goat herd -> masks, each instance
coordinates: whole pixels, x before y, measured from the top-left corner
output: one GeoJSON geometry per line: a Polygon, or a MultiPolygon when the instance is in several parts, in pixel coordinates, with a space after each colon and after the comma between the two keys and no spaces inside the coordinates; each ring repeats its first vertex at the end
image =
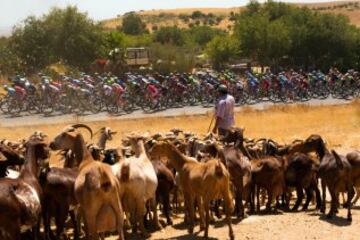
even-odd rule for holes
{"type": "Polygon", "coordinates": [[[229,228],[229,239],[235,239],[231,221],[233,214],[240,219],[245,217],[245,206],[251,214],[259,212],[263,201],[267,199],[265,211],[273,211],[279,208],[296,211],[302,204],[302,209],[307,209],[315,192],[316,208],[325,213],[327,187],[331,197],[331,207],[327,216],[331,218],[337,213],[339,206],[339,193],[348,193],[344,205],[347,209],[347,220],[352,221],[351,208],[355,191],[360,185],[360,152],[353,152],[343,156],[328,150],[324,141],[319,135],[312,135],[304,140],[296,140],[290,144],[281,145],[270,139],[253,140],[244,138],[243,129],[234,128],[221,138],[210,134],[202,138],[176,128],[165,134],[145,135],[131,134],[122,140],[121,146],[112,149],[106,148],[106,142],[116,134],[108,127],[100,129],[95,135],[99,135],[98,143],[87,144],[79,128],[88,129],[92,139],[93,130],[83,123],[65,127],[49,144],[49,137],[41,132],[36,132],[27,139],[20,142],[5,140],[0,141],[0,240],[40,239],[68,239],[69,227],[73,227],[73,238],[78,240],[84,231],[87,239],[102,239],[111,234],[116,234],[123,240],[128,229],[137,234],[139,229],[142,237],[149,237],[148,226],[157,229],[162,227],[159,221],[158,208],[162,210],[168,225],[172,224],[171,210],[178,211],[184,201],[184,220],[188,227],[189,234],[193,233],[198,210],[200,229],[204,231],[204,237],[208,237],[209,222],[224,214],[229,228]],[[64,167],[49,167],[50,150],[59,152],[53,157],[64,158],[64,167]],[[295,203],[290,205],[291,193],[295,188],[297,195],[295,203]],[[317,188],[320,179],[322,192],[317,188]],[[71,224],[66,223],[70,215],[71,224]],[[306,202],[302,202],[306,192],[306,202]]]}

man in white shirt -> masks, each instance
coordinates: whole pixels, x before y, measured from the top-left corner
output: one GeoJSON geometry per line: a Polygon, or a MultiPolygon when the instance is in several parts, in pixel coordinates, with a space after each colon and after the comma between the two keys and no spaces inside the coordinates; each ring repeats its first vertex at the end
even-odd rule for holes
{"type": "Polygon", "coordinates": [[[228,95],[228,90],[226,85],[221,84],[218,88],[219,98],[215,108],[215,115],[216,119],[214,128],[213,129],[213,133],[218,133],[218,135],[222,136],[226,135],[226,132],[233,127],[234,127],[235,123],[234,110],[235,106],[235,102],[234,97],[229,94],[228,95]]]}

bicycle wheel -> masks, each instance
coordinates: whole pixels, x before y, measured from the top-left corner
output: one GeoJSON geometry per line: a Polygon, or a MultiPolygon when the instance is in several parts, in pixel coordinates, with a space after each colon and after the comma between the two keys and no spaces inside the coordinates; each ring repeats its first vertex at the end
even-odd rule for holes
{"type": "Polygon", "coordinates": [[[10,98],[8,97],[4,97],[6,98],[2,98],[0,101],[0,109],[4,114],[8,114],[9,112],[9,106],[10,98]]]}
{"type": "Polygon", "coordinates": [[[22,109],[22,107],[20,103],[16,99],[12,99],[10,102],[9,106],[8,111],[11,116],[17,116],[21,113],[22,109]]]}
{"type": "Polygon", "coordinates": [[[90,102],[91,102],[90,107],[91,105],[91,112],[95,114],[100,112],[102,109],[102,102],[100,98],[101,97],[94,96],[96,97],[91,97],[90,102]]]}
{"type": "Polygon", "coordinates": [[[33,115],[39,113],[40,111],[40,102],[38,98],[37,100],[37,98],[33,96],[34,97],[30,97],[27,102],[27,106],[26,108],[29,114],[33,115]]]}
{"type": "Polygon", "coordinates": [[[45,99],[44,99],[41,105],[41,112],[45,115],[47,116],[51,114],[52,112],[53,114],[54,108],[50,98],[48,97],[45,99]]]}

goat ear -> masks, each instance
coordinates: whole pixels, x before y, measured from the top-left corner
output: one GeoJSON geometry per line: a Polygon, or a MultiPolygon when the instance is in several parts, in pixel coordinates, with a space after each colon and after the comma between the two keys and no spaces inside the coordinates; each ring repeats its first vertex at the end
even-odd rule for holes
{"type": "Polygon", "coordinates": [[[66,129],[65,132],[75,132],[75,128],[71,127],[70,127],[66,129]]]}
{"type": "Polygon", "coordinates": [[[74,153],[78,159],[83,159],[84,150],[85,152],[86,150],[87,149],[83,149],[84,140],[82,135],[79,132],[76,136],[74,147],[74,151],[75,151],[74,153]]]}
{"type": "Polygon", "coordinates": [[[8,159],[0,152],[0,162],[5,161],[8,159]]]}
{"type": "Polygon", "coordinates": [[[344,167],[343,162],[341,158],[335,150],[333,150],[331,151],[336,161],[337,166],[341,169],[344,167]]]}

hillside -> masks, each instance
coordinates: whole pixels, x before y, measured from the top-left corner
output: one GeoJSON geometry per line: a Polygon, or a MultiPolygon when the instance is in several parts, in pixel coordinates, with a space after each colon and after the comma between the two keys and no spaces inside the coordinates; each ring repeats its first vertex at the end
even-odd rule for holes
{"type": "MultiPolygon", "coordinates": [[[[151,31],[155,28],[163,26],[171,26],[175,25],[182,28],[186,28],[192,25],[208,25],[225,30],[231,29],[234,23],[231,19],[232,14],[241,11],[242,7],[235,7],[231,8],[194,8],[176,9],[158,10],[140,11],[136,13],[142,16],[143,21],[147,24],[147,28],[151,31]],[[192,15],[197,11],[202,12],[201,16],[193,17],[192,15]]],[[[295,4],[296,6],[303,7],[307,7],[315,11],[331,13],[344,15],[349,17],[351,23],[359,27],[360,27],[360,1],[338,1],[336,2],[295,4]]],[[[120,25],[122,20],[123,15],[120,15],[116,18],[105,20],[101,22],[104,27],[108,29],[114,29],[120,25]]]]}

